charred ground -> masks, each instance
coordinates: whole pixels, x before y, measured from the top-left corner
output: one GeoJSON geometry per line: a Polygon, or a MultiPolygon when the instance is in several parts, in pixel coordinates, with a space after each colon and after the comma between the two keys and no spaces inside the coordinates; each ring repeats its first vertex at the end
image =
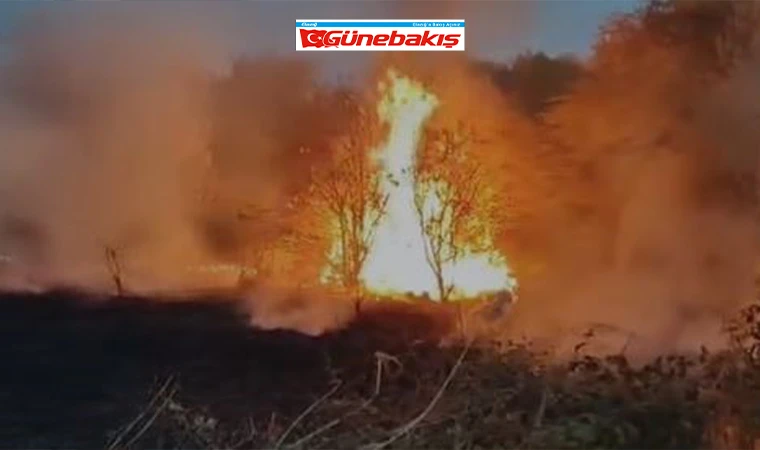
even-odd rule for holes
{"type": "Polygon", "coordinates": [[[38,295],[4,294],[0,302],[3,342],[2,359],[7,370],[2,371],[2,442],[9,447],[61,447],[100,448],[106,443],[108,434],[143,408],[154,384],[172,376],[182,385],[183,395],[191,404],[208,406],[221,417],[261,417],[274,413],[289,417],[311,401],[312,397],[328,387],[336,369],[361,375],[373,362],[373,350],[394,353],[410,348],[411,341],[430,352],[433,340],[442,330],[440,321],[420,312],[397,310],[379,311],[342,331],[316,338],[289,331],[265,331],[250,327],[245,316],[239,313],[233,302],[199,298],[179,303],[150,302],[140,298],[94,298],[74,292],[52,292],[38,295]]]}
{"type": "Polygon", "coordinates": [[[757,310],[749,309],[744,319],[753,338],[734,350],[695,357],[661,357],[642,367],[631,367],[622,355],[599,359],[579,353],[570,361],[551,363],[529,347],[512,343],[497,349],[480,344],[465,348],[456,344],[440,346],[440,338],[453,327],[452,316],[435,309],[399,304],[372,306],[346,328],[317,338],[286,331],[265,331],[252,328],[232,303],[205,298],[170,304],[133,299],[94,299],[70,291],[35,295],[5,294],[1,300],[3,345],[1,439],[4,447],[89,448],[192,448],[269,447],[350,448],[387,442],[392,446],[442,448],[499,448],[519,446],[538,448],[646,448],[751,447],[757,437],[757,406],[752,400],[760,391],[756,353],[757,310]]]}

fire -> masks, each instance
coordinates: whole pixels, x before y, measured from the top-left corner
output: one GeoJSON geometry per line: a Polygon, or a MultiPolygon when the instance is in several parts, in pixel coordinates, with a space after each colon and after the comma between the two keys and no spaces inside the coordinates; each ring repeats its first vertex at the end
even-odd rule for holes
{"type": "MultiPolygon", "coordinates": [[[[388,197],[387,210],[380,222],[360,276],[361,282],[367,291],[383,295],[411,293],[440,299],[435,275],[427,260],[425,242],[414,200],[416,182],[413,171],[421,132],[427,120],[439,104],[439,100],[416,82],[390,71],[387,82],[379,84],[384,95],[378,106],[379,117],[390,127],[387,141],[375,154],[381,169],[382,190],[388,197]]],[[[495,250],[479,253],[463,247],[461,256],[443,266],[442,272],[447,283],[453,287],[451,298],[475,297],[485,293],[514,289],[516,282],[511,276],[506,259],[495,250]]],[[[436,194],[453,187],[437,186],[433,189],[425,189],[424,209],[434,213],[442,207],[436,194]]],[[[488,243],[487,248],[493,249],[491,236],[481,236],[488,243]]]]}

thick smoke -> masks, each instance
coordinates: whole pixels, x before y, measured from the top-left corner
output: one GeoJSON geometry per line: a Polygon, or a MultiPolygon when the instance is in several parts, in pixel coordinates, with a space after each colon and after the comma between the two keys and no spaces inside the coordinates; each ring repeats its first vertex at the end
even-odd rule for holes
{"type": "Polygon", "coordinates": [[[99,290],[112,288],[106,254],[113,251],[126,285],[132,290],[171,289],[234,283],[237,272],[224,273],[219,242],[229,230],[213,228],[214,223],[235,221],[244,205],[255,201],[269,207],[278,202],[288,180],[284,173],[292,169],[271,155],[288,152],[307,134],[319,141],[320,126],[293,131],[292,121],[326,116],[315,112],[307,100],[315,75],[308,64],[283,61],[259,61],[246,68],[232,65],[230,46],[217,24],[186,15],[172,16],[170,21],[150,20],[146,10],[117,10],[105,13],[57,14],[31,17],[10,42],[11,56],[2,69],[0,131],[4,145],[0,155],[0,245],[5,283],[44,287],[53,284],[68,284],[99,290]],[[249,104],[234,103],[235,96],[248,100],[249,104]]]}
{"type": "Polygon", "coordinates": [[[689,68],[677,69],[679,62],[657,65],[657,72],[643,63],[625,76],[581,84],[552,117],[559,126],[558,137],[591,159],[579,165],[586,187],[565,186],[574,201],[588,201],[584,215],[554,216],[552,231],[544,236],[549,244],[544,272],[525,282],[523,299],[511,319],[514,327],[529,335],[549,336],[575,346],[590,327],[604,337],[595,341],[607,351],[643,355],[670,350],[696,350],[701,346],[724,346],[726,336],[720,332],[725,320],[756,297],[755,280],[758,248],[756,186],[758,174],[757,128],[753,124],[758,114],[758,88],[749,81],[758,76],[755,56],[720,79],[704,83],[689,68]],[[643,82],[620,90],[632,74],[643,82]]]}
{"type": "Polygon", "coordinates": [[[687,165],[679,156],[664,156],[627,169],[636,172],[625,192],[629,196],[621,206],[615,230],[606,230],[589,224],[572,226],[556,233],[567,241],[555,244],[556,255],[546,273],[528,285],[514,317],[517,328],[527,327],[527,333],[556,337],[574,346],[586,330],[596,328],[607,350],[618,351],[629,341],[628,351],[645,353],[679,349],[695,349],[702,345],[720,345],[722,321],[736,312],[736,308],[753,299],[756,253],[755,222],[750,211],[730,211],[720,207],[693,207],[689,190],[693,183],[684,172],[687,165]]]}
{"type": "Polygon", "coordinates": [[[99,24],[73,28],[54,21],[37,20],[14,39],[12,58],[3,72],[2,136],[6,145],[0,154],[2,171],[2,251],[42,281],[61,281],[102,287],[105,249],[109,247],[129,252],[136,270],[161,275],[182,262],[195,261],[204,251],[190,227],[195,191],[209,162],[206,147],[209,137],[208,96],[209,78],[202,70],[203,44],[184,39],[172,32],[131,34],[129,20],[108,20],[99,24]],[[153,267],[140,267],[148,260],[153,267]]]}

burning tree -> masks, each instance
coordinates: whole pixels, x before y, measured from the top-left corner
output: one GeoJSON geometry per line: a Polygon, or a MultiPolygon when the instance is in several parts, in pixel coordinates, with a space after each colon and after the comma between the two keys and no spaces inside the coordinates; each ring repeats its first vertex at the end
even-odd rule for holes
{"type": "Polygon", "coordinates": [[[490,233],[493,223],[493,217],[488,186],[484,182],[482,167],[472,158],[468,157],[468,147],[477,143],[474,134],[462,124],[454,128],[441,128],[429,130],[415,166],[414,204],[423,237],[425,257],[434,274],[440,301],[448,301],[456,286],[448,269],[454,266],[462,259],[475,253],[487,253],[492,247],[490,233]]]}
{"type": "Polygon", "coordinates": [[[360,297],[362,293],[360,275],[376,233],[378,224],[386,211],[388,196],[381,188],[380,172],[369,158],[369,150],[375,147],[378,128],[373,117],[357,106],[357,118],[349,133],[334,141],[331,164],[314,170],[309,193],[314,206],[326,215],[333,244],[328,258],[329,263],[322,275],[324,280],[337,281],[353,295],[360,297]]]}
{"type": "Polygon", "coordinates": [[[491,243],[492,221],[489,216],[492,196],[476,162],[465,159],[465,150],[476,141],[463,128],[429,132],[424,146],[419,145],[426,129],[425,123],[439,104],[438,98],[419,83],[389,68],[386,78],[378,84],[382,96],[377,108],[379,117],[387,127],[386,138],[376,152],[381,174],[379,188],[387,195],[385,208],[361,275],[361,281],[368,290],[383,295],[414,294],[442,301],[457,297],[477,297],[483,293],[510,290],[514,284],[506,261],[491,243]],[[442,148],[432,142],[445,143],[442,148]]]}

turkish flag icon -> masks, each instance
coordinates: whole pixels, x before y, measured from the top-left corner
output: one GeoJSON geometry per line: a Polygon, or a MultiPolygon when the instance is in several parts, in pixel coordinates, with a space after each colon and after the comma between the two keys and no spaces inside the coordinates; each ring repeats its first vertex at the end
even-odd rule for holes
{"type": "Polygon", "coordinates": [[[332,44],[328,45],[323,42],[326,34],[328,30],[299,29],[302,46],[303,48],[312,47],[320,48],[327,47],[337,47],[337,44],[332,44]]]}

